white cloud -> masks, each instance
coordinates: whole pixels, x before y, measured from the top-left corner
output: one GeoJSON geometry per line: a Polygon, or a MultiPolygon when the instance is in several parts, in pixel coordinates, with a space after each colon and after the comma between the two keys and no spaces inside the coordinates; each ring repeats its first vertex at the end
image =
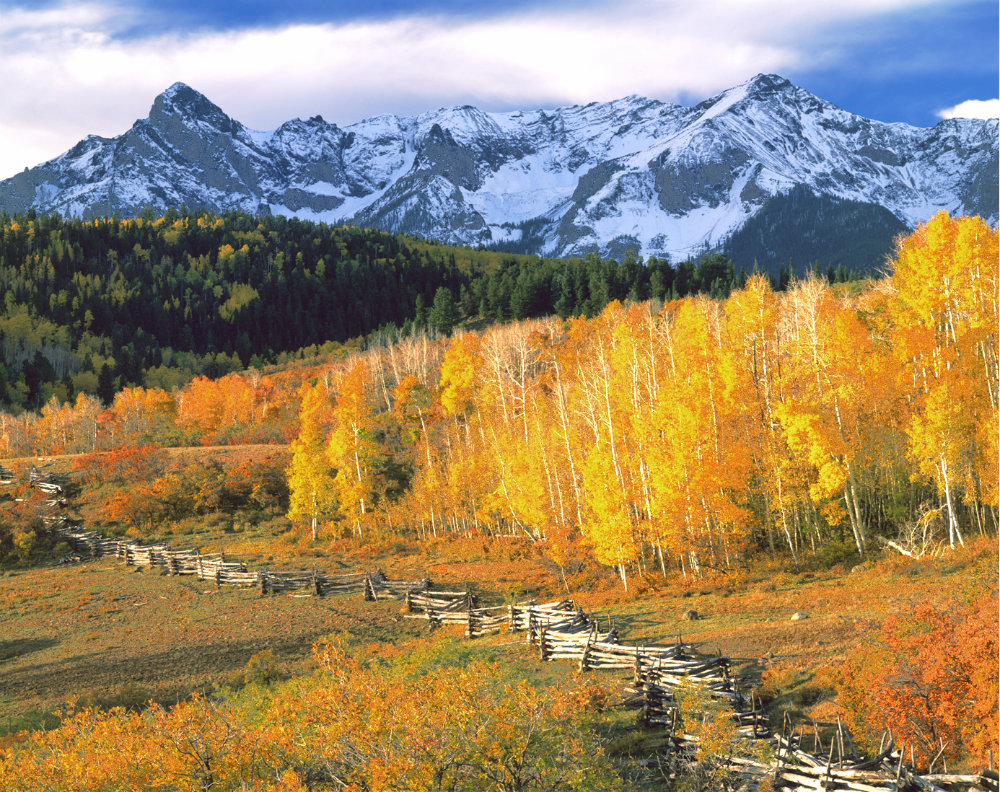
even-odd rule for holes
{"type": "Polygon", "coordinates": [[[683,95],[705,97],[761,72],[783,72],[841,56],[810,44],[827,26],[930,3],[937,0],[830,0],[821,4],[787,0],[723,0],[699,4],[684,0],[631,0],[563,12],[536,10],[483,18],[417,17],[360,23],[302,25],[231,32],[152,32],[145,37],[121,36],[144,22],[134,13],[101,3],[71,3],[47,11],[5,10],[0,40],[0,178],[61,153],[87,134],[117,135],[146,113],[154,96],[176,80],[187,82],[247,126],[268,129],[292,117],[320,114],[342,125],[382,112],[411,113],[467,101],[487,108],[532,107],[610,99],[633,93],[671,100],[683,95]]]}
{"type": "Polygon", "coordinates": [[[938,111],[938,116],[943,119],[963,118],[990,119],[1000,118],[1000,99],[993,99],[989,100],[967,100],[953,107],[938,111]]]}

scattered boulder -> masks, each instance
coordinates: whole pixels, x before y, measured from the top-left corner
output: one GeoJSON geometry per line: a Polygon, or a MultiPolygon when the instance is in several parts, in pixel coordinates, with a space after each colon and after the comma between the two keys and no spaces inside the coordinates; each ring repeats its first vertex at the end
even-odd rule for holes
{"type": "Polygon", "coordinates": [[[697,611],[693,609],[689,609],[682,614],[681,619],[688,621],[695,621],[699,619],[699,615],[697,611]]]}
{"type": "Polygon", "coordinates": [[[791,617],[791,621],[797,621],[807,619],[809,618],[808,614],[800,611],[794,613],[791,617]]]}
{"type": "Polygon", "coordinates": [[[864,564],[859,564],[852,567],[850,571],[852,574],[864,572],[866,568],[864,564]]]}

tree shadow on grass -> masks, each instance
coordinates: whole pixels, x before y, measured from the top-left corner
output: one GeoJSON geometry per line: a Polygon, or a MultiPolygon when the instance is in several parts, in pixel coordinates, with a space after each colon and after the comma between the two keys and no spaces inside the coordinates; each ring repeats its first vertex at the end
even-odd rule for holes
{"type": "Polygon", "coordinates": [[[19,639],[4,641],[0,641],[0,663],[37,651],[49,648],[56,645],[59,642],[50,638],[32,638],[28,639],[19,639]]]}

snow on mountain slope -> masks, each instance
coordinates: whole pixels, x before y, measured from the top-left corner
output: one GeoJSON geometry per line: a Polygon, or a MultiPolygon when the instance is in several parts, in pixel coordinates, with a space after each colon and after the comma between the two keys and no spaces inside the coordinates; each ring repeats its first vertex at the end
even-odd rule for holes
{"type": "Polygon", "coordinates": [[[271,132],[249,130],[190,87],[177,82],[154,100],[149,116],[115,139],[90,136],[58,158],[0,182],[0,207],[10,212],[33,208],[72,215],[137,214],[146,206],[158,211],[177,205],[293,215],[305,219],[372,226],[460,244],[530,244],[538,254],[565,255],[595,252],[617,256],[626,249],[676,259],[719,247],[772,199],[803,185],[822,197],[882,206],[910,227],[941,209],[997,219],[998,122],[951,119],[929,129],[870,121],[842,110],[775,75],[760,75],[690,109],[634,95],[610,102],[543,110],[491,114],[468,106],[442,109],[415,117],[379,116],[342,128],[317,117],[290,120],[271,132]]]}

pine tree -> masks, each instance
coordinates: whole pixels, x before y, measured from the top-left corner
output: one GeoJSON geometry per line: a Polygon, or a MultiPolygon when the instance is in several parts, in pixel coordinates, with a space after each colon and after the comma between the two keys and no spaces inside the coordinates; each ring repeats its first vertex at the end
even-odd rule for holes
{"type": "Polygon", "coordinates": [[[458,320],[458,312],[451,291],[445,287],[441,287],[436,290],[432,306],[428,315],[428,325],[444,336],[449,336],[458,320]]]}

